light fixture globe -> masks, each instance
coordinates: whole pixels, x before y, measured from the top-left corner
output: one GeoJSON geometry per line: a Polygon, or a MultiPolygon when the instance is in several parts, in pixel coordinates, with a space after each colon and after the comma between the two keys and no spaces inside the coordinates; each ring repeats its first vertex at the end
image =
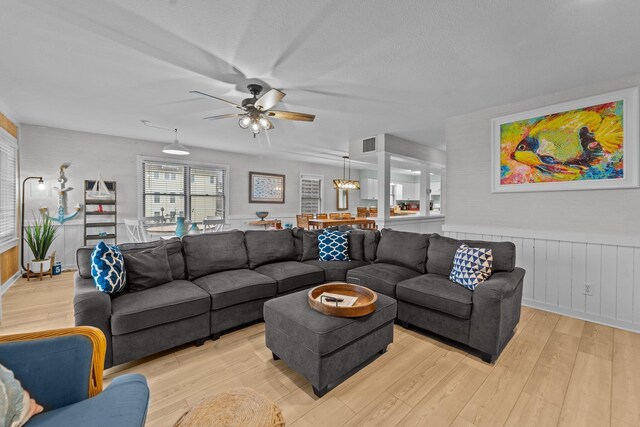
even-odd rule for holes
{"type": "Polygon", "coordinates": [[[251,123],[251,118],[248,116],[242,116],[244,117],[240,118],[238,123],[239,125],[242,129],[247,129],[251,123]]]}
{"type": "Polygon", "coordinates": [[[260,132],[261,127],[259,122],[257,121],[252,121],[251,125],[250,126],[250,130],[255,134],[259,134],[260,132]]]}
{"type": "Polygon", "coordinates": [[[271,122],[265,117],[263,116],[261,116],[258,121],[259,125],[265,130],[269,130],[272,126],[271,122]]]}

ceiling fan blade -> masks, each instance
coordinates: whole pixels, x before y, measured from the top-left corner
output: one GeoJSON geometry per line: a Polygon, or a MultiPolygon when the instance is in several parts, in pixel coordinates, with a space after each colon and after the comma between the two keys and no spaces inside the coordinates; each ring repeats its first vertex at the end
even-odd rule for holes
{"type": "Polygon", "coordinates": [[[212,98],[217,100],[222,101],[231,105],[237,108],[242,109],[243,109],[241,106],[230,101],[202,92],[198,91],[190,91],[190,93],[197,94],[212,98]]]}
{"type": "Polygon", "coordinates": [[[313,122],[316,115],[303,113],[284,111],[271,110],[266,113],[270,117],[278,119],[301,121],[313,122]]]}
{"type": "Polygon", "coordinates": [[[243,113],[235,113],[231,114],[227,114],[214,116],[211,116],[203,118],[203,120],[217,120],[221,119],[230,118],[240,117],[246,115],[243,113]]]}
{"type": "Polygon", "coordinates": [[[285,93],[279,90],[275,89],[271,89],[257,100],[254,106],[258,109],[264,111],[268,110],[273,107],[283,99],[286,95],[285,93]]]}

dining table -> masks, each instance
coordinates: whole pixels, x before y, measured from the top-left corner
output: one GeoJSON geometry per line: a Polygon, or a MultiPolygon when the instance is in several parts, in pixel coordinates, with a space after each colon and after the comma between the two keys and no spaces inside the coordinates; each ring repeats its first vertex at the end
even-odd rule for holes
{"type": "MultiPolygon", "coordinates": [[[[156,225],[153,226],[145,227],[146,232],[150,234],[161,236],[176,236],[176,223],[172,224],[156,225]]],[[[197,227],[198,231],[202,231],[202,227],[199,223],[195,223],[196,227],[197,227]]],[[[186,230],[187,234],[191,229],[191,224],[195,224],[191,222],[186,230]]]]}
{"type": "Polygon", "coordinates": [[[343,225],[358,226],[359,228],[372,229],[376,229],[376,223],[375,219],[371,218],[363,217],[358,217],[354,218],[347,218],[333,219],[327,218],[321,219],[317,218],[313,219],[311,217],[308,221],[310,228],[315,229],[320,229],[335,226],[343,225]]]}

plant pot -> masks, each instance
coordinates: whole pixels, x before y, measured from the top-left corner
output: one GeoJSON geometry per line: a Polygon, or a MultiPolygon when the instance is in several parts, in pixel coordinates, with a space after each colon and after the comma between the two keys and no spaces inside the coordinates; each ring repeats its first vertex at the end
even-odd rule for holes
{"type": "Polygon", "coordinates": [[[29,270],[33,273],[39,274],[41,272],[48,272],[51,266],[51,260],[52,259],[48,258],[46,260],[36,261],[37,260],[32,260],[29,266],[29,270]]]}

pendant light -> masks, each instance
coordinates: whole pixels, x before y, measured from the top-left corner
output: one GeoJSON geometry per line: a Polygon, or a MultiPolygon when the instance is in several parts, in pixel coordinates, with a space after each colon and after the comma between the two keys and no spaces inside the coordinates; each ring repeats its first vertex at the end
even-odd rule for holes
{"type": "Polygon", "coordinates": [[[360,180],[352,180],[350,177],[350,163],[349,156],[343,156],[343,179],[333,179],[333,186],[335,189],[354,190],[360,190],[360,180]],[[346,163],[349,159],[349,168],[348,179],[346,173],[346,163]]]}
{"type": "Polygon", "coordinates": [[[149,124],[149,121],[145,120],[140,120],[144,125],[148,127],[170,131],[174,132],[175,135],[173,143],[167,145],[163,148],[162,152],[167,154],[178,155],[189,155],[190,153],[189,149],[183,145],[179,143],[178,136],[178,128],[171,129],[153,125],[149,124]]]}
{"type": "Polygon", "coordinates": [[[164,147],[162,151],[167,154],[180,155],[189,155],[190,153],[186,147],[179,143],[177,134],[179,129],[174,129],[175,133],[175,137],[174,142],[164,147]]]}

